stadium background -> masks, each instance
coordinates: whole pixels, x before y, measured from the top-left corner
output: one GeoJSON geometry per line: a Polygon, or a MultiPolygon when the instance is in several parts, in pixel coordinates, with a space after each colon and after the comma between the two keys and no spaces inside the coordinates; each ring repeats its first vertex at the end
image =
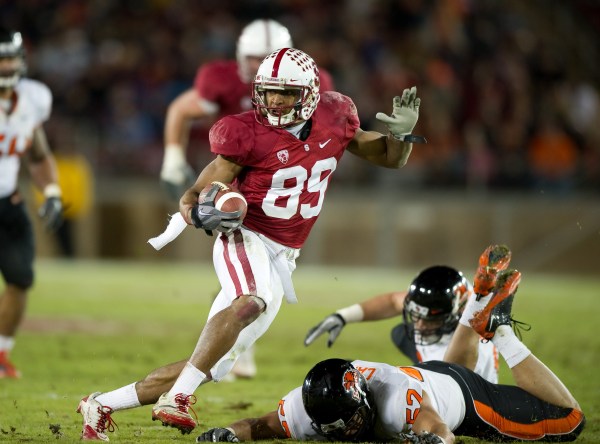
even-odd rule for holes
{"type": "MultiPolygon", "coordinates": [[[[376,111],[390,111],[392,97],[415,83],[424,102],[416,132],[428,136],[429,145],[416,146],[407,166],[399,171],[381,171],[346,156],[334,178],[322,216],[304,250],[300,263],[412,267],[444,262],[465,268],[489,242],[509,243],[526,270],[597,273],[599,269],[600,237],[600,142],[599,55],[600,7],[596,1],[422,1],[298,0],[276,1],[0,1],[2,23],[23,32],[28,51],[29,75],[48,84],[54,93],[54,111],[47,127],[51,144],[58,157],[82,155],[92,168],[93,195],[74,220],[77,258],[169,260],[210,260],[210,238],[188,229],[184,239],[157,254],[144,242],[164,229],[168,214],[176,211],[157,182],[162,156],[163,121],[168,103],[191,84],[198,65],[214,58],[233,57],[239,30],[253,18],[272,17],[288,26],[296,44],[332,73],[338,90],[352,97],[358,105],[363,129],[385,130],[374,121],[376,111]]],[[[198,171],[209,159],[206,134],[210,121],[194,126],[188,157],[198,171]]],[[[60,256],[55,241],[38,228],[40,257],[60,256]]]]}

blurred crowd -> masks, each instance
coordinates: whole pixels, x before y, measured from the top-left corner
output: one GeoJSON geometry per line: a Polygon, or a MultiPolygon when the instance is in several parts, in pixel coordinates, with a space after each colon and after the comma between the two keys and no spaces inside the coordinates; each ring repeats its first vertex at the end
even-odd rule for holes
{"type": "MultiPolygon", "coordinates": [[[[593,0],[392,0],[387,1],[343,0],[172,0],[59,0],[5,1],[0,3],[3,24],[21,31],[27,43],[29,75],[47,83],[54,93],[54,112],[47,128],[54,150],[81,151],[92,163],[96,176],[158,177],[163,153],[163,123],[169,101],[191,85],[198,66],[209,60],[234,57],[236,39],[242,27],[255,18],[272,17],[289,27],[296,46],[307,52],[332,73],[337,89],[353,98],[358,107],[363,129],[385,130],[374,118],[377,111],[391,112],[392,96],[415,84],[422,99],[421,114],[415,133],[427,136],[428,145],[415,145],[410,162],[402,171],[384,174],[345,156],[336,179],[351,187],[365,187],[383,182],[388,186],[419,189],[466,188],[473,190],[512,189],[548,194],[600,191],[600,4],[593,0]]],[[[198,171],[210,157],[206,135],[211,122],[200,122],[194,127],[188,156],[198,171]]]]}

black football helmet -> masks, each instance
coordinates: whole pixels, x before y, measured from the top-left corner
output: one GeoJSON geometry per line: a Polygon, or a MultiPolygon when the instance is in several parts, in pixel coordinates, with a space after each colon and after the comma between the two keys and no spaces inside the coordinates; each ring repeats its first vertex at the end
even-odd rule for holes
{"type": "Polygon", "coordinates": [[[473,291],[471,283],[467,280],[461,272],[453,268],[445,266],[434,266],[424,270],[412,281],[404,302],[403,317],[407,335],[412,336],[416,344],[423,345],[429,345],[439,342],[443,335],[452,333],[455,329],[469,294],[473,291]],[[424,321],[425,327],[419,326],[419,320],[424,321]]]}
{"type": "Polygon", "coordinates": [[[370,436],[374,426],[376,411],[374,400],[364,377],[350,362],[342,359],[328,359],[318,363],[310,370],[305,378],[302,388],[302,395],[303,403],[307,413],[311,419],[313,428],[321,435],[335,441],[358,441],[370,436]]]}
{"type": "Polygon", "coordinates": [[[15,59],[13,66],[0,68],[0,88],[13,88],[17,83],[21,76],[24,75],[26,70],[24,45],[21,33],[13,31],[0,27],[0,60],[5,59],[15,59]]]}

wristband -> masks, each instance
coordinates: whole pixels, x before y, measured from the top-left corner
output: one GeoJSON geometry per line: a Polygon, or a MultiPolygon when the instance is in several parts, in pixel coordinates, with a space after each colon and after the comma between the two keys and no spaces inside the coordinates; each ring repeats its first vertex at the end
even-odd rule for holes
{"type": "Polygon", "coordinates": [[[392,135],[395,140],[401,141],[407,143],[421,143],[426,144],[427,142],[426,138],[423,136],[414,135],[410,134],[406,134],[398,136],[397,136],[393,134],[392,135]]]}
{"type": "Polygon", "coordinates": [[[346,323],[361,322],[364,318],[364,313],[363,309],[360,304],[355,304],[348,307],[343,308],[335,312],[342,317],[346,323]]]}
{"type": "Polygon", "coordinates": [[[181,145],[176,143],[170,143],[165,146],[164,159],[163,164],[178,166],[186,163],[185,151],[181,145]]]}
{"type": "Polygon", "coordinates": [[[43,191],[44,196],[47,198],[60,198],[62,194],[61,189],[59,185],[55,183],[51,183],[46,186],[45,187],[43,191]]]}

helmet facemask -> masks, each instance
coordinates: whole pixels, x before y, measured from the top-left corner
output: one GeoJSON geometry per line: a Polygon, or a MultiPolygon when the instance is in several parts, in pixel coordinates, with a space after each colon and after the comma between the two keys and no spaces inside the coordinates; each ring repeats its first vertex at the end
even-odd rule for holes
{"type": "Polygon", "coordinates": [[[320,424],[312,423],[313,428],[321,434],[331,440],[344,442],[353,441],[360,441],[363,437],[368,436],[372,429],[372,425],[374,421],[375,410],[369,405],[363,405],[357,409],[351,417],[346,421],[339,419],[332,423],[328,424],[320,424]]]}
{"type": "Polygon", "coordinates": [[[282,88],[267,84],[263,85],[256,85],[253,91],[253,102],[260,111],[261,116],[267,119],[270,125],[279,128],[287,127],[298,123],[304,120],[301,116],[303,105],[308,99],[310,92],[309,88],[305,87],[292,87],[282,88]],[[269,106],[268,92],[279,93],[285,96],[294,96],[294,103],[290,106],[269,106]]]}
{"type": "Polygon", "coordinates": [[[427,307],[419,306],[413,301],[409,301],[405,306],[403,313],[404,324],[407,329],[410,324],[412,335],[409,335],[417,345],[431,345],[439,342],[444,335],[452,333],[456,327],[459,318],[458,314],[454,313],[435,315],[422,314],[429,311],[427,307]]]}

